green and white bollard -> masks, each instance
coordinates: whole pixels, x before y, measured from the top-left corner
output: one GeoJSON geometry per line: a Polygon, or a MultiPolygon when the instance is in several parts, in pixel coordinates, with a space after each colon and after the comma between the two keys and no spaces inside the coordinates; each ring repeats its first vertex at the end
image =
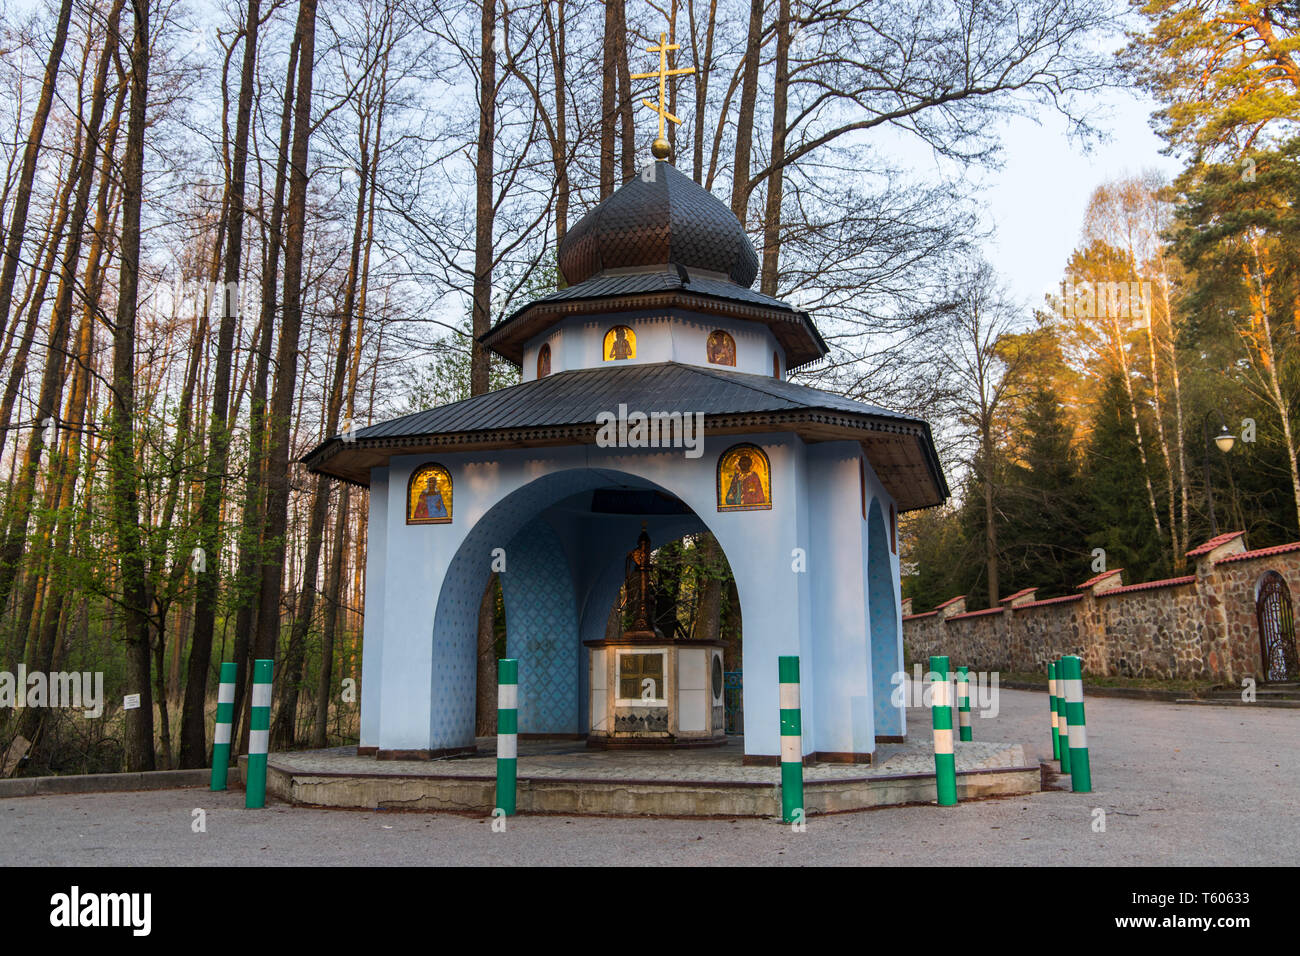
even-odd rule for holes
{"type": "Polygon", "coordinates": [[[1068,739],[1062,743],[1062,749],[1069,752],[1073,792],[1084,793],[1091,792],[1090,764],[1087,740],[1082,684],[1082,659],[1077,656],[1068,656],[1063,659],[1065,705],[1069,723],[1068,739]]]}
{"type": "Polygon", "coordinates": [[[804,822],[803,773],[801,726],[799,660],[798,656],[779,656],[779,686],[782,818],[785,823],[804,822]]]}
{"type": "Polygon", "coordinates": [[[1058,716],[1056,664],[1048,662],[1048,677],[1049,705],[1051,721],[1052,759],[1060,760],[1060,750],[1058,716]]]}
{"type": "Polygon", "coordinates": [[[949,660],[947,656],[932,656],[930,660],[930,676],[932,684],[932,709],[936,775],[937,802],[941,806],[952,806],[957,804],[954,748],[952,730],[952,713],[948,684],[949,660]]]}
{"type": "Polygon", "coordinates": [[[955,732],[958,727],[958,711],[956,691],[956,673],[950,670],[946,674],[948,683],[947,698],[950,710],[950,726],[955,732]]]}
{"type": "Polygon", "coordinates": [[[247,761],[246,808],[261,808],[265,806],[267,763],[268,759],[273,662],[268,659],[259,659],[254,662],[249,732],[249,744],[247,761]]]}
{"type": "Polygon", "coordinates": [[[237,667],[235,663],[221,663],[217,708],[215,719],[213,752],[210,787],[211,791],[225,791],[227,787],[237,667]]]}
{"type": "Polygon", "coordinates": [[[1065,712],[1065,658],[1057,657],[1057,728],[1061,736],[1061,774],[1070,774],[1070,745],[1065,742],[1070,739],[1070,715],[1065,712]]]}
{"type": "Polygon", "coordinates": [[[973,741],[969,692],[969,668],[965,666],[959,666],[957,676],[957,690],[959,729],[959,740],[964,741],[973,741]]]}
{"type": "Polygon", "coordinates": [[[498,659],[498,710],[496,807],[506,816],[513,816],[516,812],[517,789],[518,677],[518,659],[498,659]]]}

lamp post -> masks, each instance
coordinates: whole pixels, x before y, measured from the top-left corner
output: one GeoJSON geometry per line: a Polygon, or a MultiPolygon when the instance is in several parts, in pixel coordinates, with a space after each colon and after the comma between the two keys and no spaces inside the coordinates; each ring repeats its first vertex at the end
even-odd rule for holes
{"type": "Polygon", "coordinates": [[[1204,466],[1207,500],[1212,529],[1212,537],[1220,534],[1215,512],[1210,469],[1210,455],[1211,437],[1209,429],[1209,420],[1212,413],[1219,418],[1220,429],[1213,437],[1213,444],[1223,453],[1229,453],[1235,444],[1236,437],[1229,431],[1222,413],[1216,410],[1208,410],[1203,418],[1203,433],[1205,441],[1204,456],[1204,466]]]}

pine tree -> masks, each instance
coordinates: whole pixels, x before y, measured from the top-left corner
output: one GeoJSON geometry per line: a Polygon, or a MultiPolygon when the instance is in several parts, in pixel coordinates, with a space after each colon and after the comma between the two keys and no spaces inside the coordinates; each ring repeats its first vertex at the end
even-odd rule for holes
{"type": "Polygon", "coordinates": [[[1139,0],[1138,6],[1150,29],[1134,35],[1125,53],[1126,68],[1139,84],[1167,106],[1155,115],[1162,135],[1173,145],[1182,146],[1197,156],[1218,151],[1235,158],[1268,138],[1268,129],[1285,126],[1300,117],[1300,63],[1297,59],[1295,38],[1300,27],[1300,7],[1292,0],[1139,0]]]}
{"type": "Polygon", "coordinates": [[[1068,593],[1087,575],[1084,542],[1085,531],[1079,520],[1079,482],[1077,457],[1073,448],[1073,430],[1056,395],[1041,385],[1030,394],[1022,420],[1024,461],[1010,465],[1004,493],[1003,563],[1007,572],[1007,590],[1012,593],[1026,587],[1040,588],[1039,598],[1068,593]]]}
{"type": "Polygon", "coordinates": [[[1079,504],[1084,514],[1085,540],[1089,549],[1103,548],[1106,569],[1126,568],[1130,582],[1158,579],[1168,574],[1167,556],[1160,540],[1149,532],[1152,518],[1133,431],[1128,422],[1126,393],[1117,374],[1107,376],[1096,406],[1082,470],[1082,486],[1079,504]]]}

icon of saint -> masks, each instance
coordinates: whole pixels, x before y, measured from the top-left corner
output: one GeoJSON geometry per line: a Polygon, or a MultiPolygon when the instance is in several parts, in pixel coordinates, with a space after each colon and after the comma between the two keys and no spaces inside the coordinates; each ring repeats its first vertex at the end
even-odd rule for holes
{"type": "Polygon", "coordinates": [[[762,505],[767,503],[760,477],[753,470],[753,462],[751,456],[742,454],[737,460],[725,498],[725,503],[730,506],[762,505]]]}
{"type": "Polygon", "coordinates": [[[633,349],[631,343],[627,340],[625,327],[619,327],[615,329],[615,340],[611,347],[611,358],[615,360],[624,360],[633,357],[633,349]]]}
{"type": "Polygon", "coordinates": [[[427,478],[425,487],[418,496],[412,519],[419,520],[428,520],[448,517],[442,494],[438,486],[438,480],[436,474],[430,473],[427,478]]]}
{"type": "Polygon", "coordinates": [[[709,363],[734,366],[736,362],[734,341],[727,333],[718,331],[711,334],[708,341],[708,359],[709,363]]]}

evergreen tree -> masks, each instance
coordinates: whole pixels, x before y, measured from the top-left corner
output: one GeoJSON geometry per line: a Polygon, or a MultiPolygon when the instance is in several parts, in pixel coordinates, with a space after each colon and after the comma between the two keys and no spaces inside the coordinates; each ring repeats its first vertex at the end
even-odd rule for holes
{"type": "Polygon", "coordinates": [[[1105,381],[1096,405],[1082,471],[1082,486],[1078,502],[1083,515],[1088,549],[1103,548],[1106,569],[1126,568],[1129,581],[1137,582],[1158,579],[1169,574],[1167,556],[1160,540],[1150,533],[1151,516],[1135,437],[1127,419],[1127,400],[1123,384],[1113,372],[1105,381]]]}
{"type": "Polygon", "coordinates": [[[1078,461],[1073,447],[1073,430],[1057,397],[1041,385],[1031,393],[1022,421],[1024,460],[1010,465],[1005,494],[1004,556],[1009,594],[1026,587],[1040,588],[1040,598],[1068,593],[1087,576],[1085,531],[1079,520],[1078,461]]]}
{"type": "Polygon", "coordinates": [[[1129,75],[1166,106],[1155,115],[1162,137],[1198,156],[1215,150],[1233,157],[1267,139],[1271,127],[1281,127],[1300,118],[1300,64],[1297,59],[1296,35],[1300,27],[1300,6],[1292,0],[1135,0],[1134,4],[1147,21],[1148,31],[1133,34],[1124,56],[1129,75]]]}

